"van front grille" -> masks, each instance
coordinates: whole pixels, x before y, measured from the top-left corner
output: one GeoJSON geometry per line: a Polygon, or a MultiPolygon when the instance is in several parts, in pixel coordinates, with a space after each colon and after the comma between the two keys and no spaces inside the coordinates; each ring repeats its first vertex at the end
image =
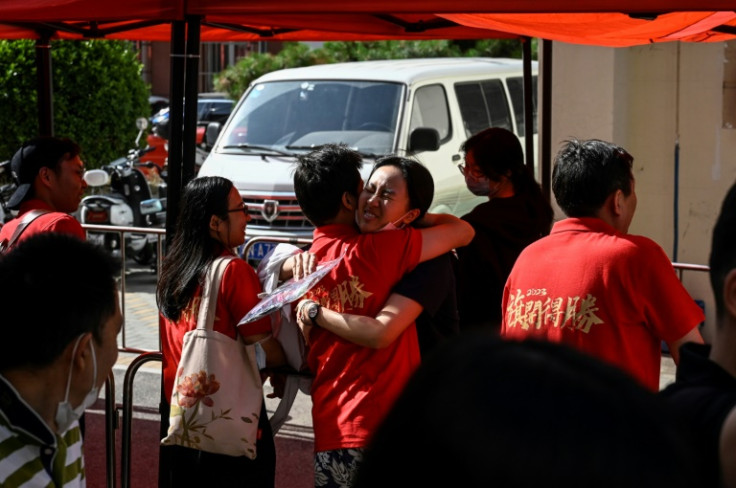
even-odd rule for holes
{"type": "Polygon", "coordinates": [[[293,230],[308,230],[314,228],[304,216],[298,203],[295,197],[269,196],[250,196],[243,199],[248,208],[248,212],[251,218],[248,227],[269,230],[280,230],[284,231],[293,230]]]}

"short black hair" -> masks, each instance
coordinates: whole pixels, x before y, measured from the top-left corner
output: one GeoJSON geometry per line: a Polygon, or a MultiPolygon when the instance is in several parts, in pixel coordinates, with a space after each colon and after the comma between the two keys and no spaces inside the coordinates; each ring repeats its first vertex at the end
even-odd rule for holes
{"type": "Polygon", "coordinates": [[[0,309],[2,313],[0,324],[0,371],[23,367],[45,367],[58,358],[69,343],[82,334],[90,332],[99,344],[102,340],[102,329],[105,323],[116,311],[117,278],[120,268],[119,261],[101,248],[71,235],[48,232],[30,236],[22,240],[0,258],[0,309]]]}
{"type": "Polygon", "coordinates": [[[633,174],[632,173],[633,157],[621,147],[612,143],[595,139],[585,140],[571,139],[565,143],[556,156],[552,179],[552,187],[557,203],[568,217],[591,217],[596,215],[608,197],[619,189],[627,196],[631,194],[633,174]]]}
{"type": "Polygon", "coordinates": [[[62,161],[74,158],[80,154],[80,147],[70,139],[47,136],[43,136],[25,142],[21,148],[16,151],[11,160],[11,171],[17,187],[14,193],[7,201],[8,208],[17,210],[22,202],[34,197],[33,182],[43,167],[48,167],[58,175],[60,171],[62,161]]]}
{"type": "Polygon", "coordinates": [[[296,197],[304,215],[314,226],[318,227],[323,225],[335,217],[339,211],[342,197],[346,192],[356,197],[361,181],[360,169],[362,165],[362,157],[358,152],[342,144],[327,144],[305,155],[299,156],[294,175],[294,186],[296,197]]]}
{"type": "Polygon", "coordinates": [[[724,281],[728,273],[736,267],[736,183],[731,187],[723,201],[720,212],[713,231],[711,249],[709,261],[711,286],[713,291],[715,301],[717,318],[722,318],[726,312],[723,296],[724,281]]]}

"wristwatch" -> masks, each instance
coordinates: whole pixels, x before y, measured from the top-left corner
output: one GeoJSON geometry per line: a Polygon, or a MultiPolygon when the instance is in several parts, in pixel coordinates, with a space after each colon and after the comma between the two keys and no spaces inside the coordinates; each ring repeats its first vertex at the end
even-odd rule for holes
{"type": "Polygon", "coordinates": [[[312,326],[320,327],[316,322],[316,320],[319,314],[321,306],[318,302],[310,301],[306,307],[306,313],[311,322],[312,326]]]}

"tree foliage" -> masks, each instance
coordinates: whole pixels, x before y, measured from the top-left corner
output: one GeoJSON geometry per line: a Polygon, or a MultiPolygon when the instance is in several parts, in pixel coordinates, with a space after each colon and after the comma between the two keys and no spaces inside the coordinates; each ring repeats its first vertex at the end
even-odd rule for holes
{"type": "MultiPolygon", "coordinates": [[[[276,54],[260,53],[245,57],[216,76],[214,82],[216,91],[227,92],[232,99],[237,100],[246,90],[250,83],[262,75],[275,70],[320,64],[366,60],[449,57],[499,57],[522,58],[522,47],[520,42],[516,40],[483,39],[466,41],[439,40],[421,41],[381,41],[359,42],[327,42],[320,48],[312,50],[306,45],[301,43],[285,43],[283,50],[276,54]]],[[[532,39],[532,53],[536,57],[536,39],[532,39]]]]}
{"type": "MultiPolygon", "coordinates": [[[[53,94],[54,134],[60,137],[69,137],[81,146],[83,159],[88,168],[99,167],[124,154],[133,146],[137,132],[134,120],[138,117],[149,117],[150,111],[147,100],[149,89],[141,77],[142,66],[132,43],[125,41],[88,40],[84,41],[53,41],[51,50],[53,94]]],[[[39,132],[37,100],[37,72],[35,54],[35,42],[31,40],[0,41],[0,131],[4,136],[0,141],[0,160],[9,159],[24,141],[37,136],[39,132]]]]}

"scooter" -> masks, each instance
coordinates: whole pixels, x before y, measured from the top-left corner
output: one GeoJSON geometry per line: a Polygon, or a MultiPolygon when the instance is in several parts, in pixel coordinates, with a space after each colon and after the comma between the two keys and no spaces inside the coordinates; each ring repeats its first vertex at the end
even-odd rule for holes
{"type": "MultiPolygon", "coordinates": [[[[101,168],[85,172],[84,179],[90,187],[96,188],[109,184],[110,190],[108,194],[94,194],[83,198],[80,204],[80,221],[84,224],[91,224],[127,227],[164,227],[166,216],[166,190],[165,175],[155,163],[140,163],[140,157],[155,148],[138,148],[138,144],[148,121],[143,117],[136,121],[139,132],[135,142],[135,148],[129,151],[126,157],[120,158],[101,168]],[[149,184],[140,168],[158,171],[161,177],[155,189],[158,195],[154,198],[149,184]]],[[[157,238],[156,234],[134,233],[125,233],[125,253],[140,264],[150,264],[156,256],[157,238]]],[[[114,232],[88,231],[88,240],[95,242],[114,253],[119,253],[121,248],[120,235],[114,232]]]]}
{"type": "Polygon", "coordinates": [[[13,218],[13,213],[7,207],[7,202],[14,192],[17,187],[15,183],[10,176],[10,160],[0,162],[0,228],[5,223],[13,218]],[[3,183],[4,180],[8,180],[10,182],[3,183]]]}

